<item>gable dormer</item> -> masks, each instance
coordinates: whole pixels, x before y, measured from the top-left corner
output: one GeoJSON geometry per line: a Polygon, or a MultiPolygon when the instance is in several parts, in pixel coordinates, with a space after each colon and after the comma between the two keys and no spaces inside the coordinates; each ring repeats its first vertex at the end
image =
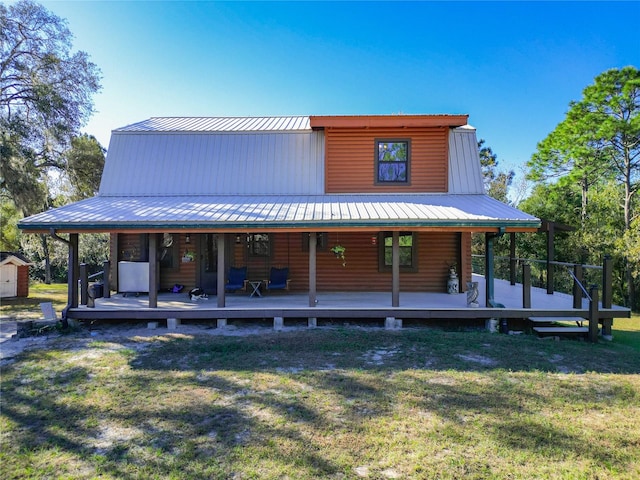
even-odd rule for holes
{"type": "Polygon", "coordinates": [[[449,129],[466,125],[468,115],[395,115],[391,116],[310,116],[311,128],[325,131],[325,193],[446,193],[449,189],[449,129]]]}

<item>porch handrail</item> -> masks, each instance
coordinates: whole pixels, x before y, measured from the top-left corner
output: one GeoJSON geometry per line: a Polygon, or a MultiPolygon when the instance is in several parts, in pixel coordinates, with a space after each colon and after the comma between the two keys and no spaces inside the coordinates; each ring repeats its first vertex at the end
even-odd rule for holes
{"type": "MultiPolygon", "coordinates": [[[[577,263],[566,262],[556,261],[550,261],[549,264],[561,266],[572,267],[580,264],[584,268],[599,270],[603,270],[603,265],[592,265],[577,263]]],[[[495,256],[494,259],[505,260],[514,260],[520,262],[536,263],[547,264],[547,260],[533,259],[516,257],[502,256],[495,256]]],[[[485,254],[472,254],[472,257],[477,258],[484,258],[485,254]]]]}
{"type": "Polygon", "coordinates": [[[567,267],[567,270],[569,274],[572,278],[577,286],[581,289],[586,298],[587,298],[591,303],[592,299],[590,295],[580,280],[579,280],[571,269],[567,267]]]}

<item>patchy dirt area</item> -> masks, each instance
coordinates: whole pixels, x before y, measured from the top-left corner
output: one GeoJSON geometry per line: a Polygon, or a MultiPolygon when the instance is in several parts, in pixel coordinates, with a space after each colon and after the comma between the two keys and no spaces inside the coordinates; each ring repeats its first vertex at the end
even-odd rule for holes
{"type": "MultiPolygon", "coordinates": [[[[9,319],[1,319],[0,324],[0,363],[5,364],[9,362],[17,355],[25,350],[46,348],[61,338],[70,339],[89,339],[106,341],[125,338],[147,338],[167,336],[212,335],[237,336],[258,335],[266,335],[275,332],[271,325],[258,325],[254,324],[241,326],[229,325],[223,328],[217,328],[213,325],[201,324],[188,324],[180,325],[173,329],[169,329],[163,326],[149,329],[146,323],[125,323],[94,325],[84,325],[77,327],[77,330],[71,333],[63,334],[54,329],[49,329],[37,335],[21,338],[15,338],[17,331],[17,322],[9,319]]],[[[307,327],[284,327],[281,331],[290,331],[307,327]]]]}

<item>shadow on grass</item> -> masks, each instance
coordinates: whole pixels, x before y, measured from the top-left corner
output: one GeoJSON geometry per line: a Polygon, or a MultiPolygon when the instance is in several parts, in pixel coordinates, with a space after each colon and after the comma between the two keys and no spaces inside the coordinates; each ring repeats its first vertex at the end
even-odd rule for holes
{"type": "MultiPolygon", "coordinates": [[[[19,479],[39,455],[66,455],[74,461],[56,467],[56,475],[73,477],[79,472],[123,478],[178,478],[285,477],[310,478],[346,474],[377,450],[389,448],[409,436],[421,444],[464,446],[471,452],[484,435],[501,448],[563,462],[563,450],[574,452],[581,462],[614,464],[622,469],[634,459],[622,450],[613,460],[590,445],[590,434],[537,415],[568,405],[581,405],[606,396],[607,404],[624,406],[635,394],[633,390],[596,381],[574,381],[574,375],[546,375],[560,372],[639,373],[640,359],[626,355],[630,349],[609,344],[590,344],[574,341],[556,342],[471,332],[460,333],[422,330],[396,332],[339,329],[272,333],[262,336],[234,337],[210,336],[112,340],[88,343],[82,349],[27,352],[2,374],[3,416],[8,419],[10,447],[2,457],[19,479]]],[[[45,466],[32,476],[46,476],[45,466]]],[[[473,458],[469,462],[483,463],[485,459],[473,458]]]]}
{"type": "Polygon", "coordinates": [[[274,332],[266,329],[264,335],[236,336],[198,336],[166,339],[155,343],[138,357],[132,366],[136,368],[206,369],[212,366],[222,369],[260,371],[278,370],[283,371],[351,369],[381,370],[429,369],[484,372],[494,370],[561,373],[582,373],[586,372],[640,374],[640,357],[621,342],[601,342],[594,344],[579,340],[544,340],[528,335],[511,336],[481,332],[451,332],[433,329],[407,329],[400,331],[386,331],[382,329],[344,329],[313,330],[303,329],[291,332],[274,332]]]}

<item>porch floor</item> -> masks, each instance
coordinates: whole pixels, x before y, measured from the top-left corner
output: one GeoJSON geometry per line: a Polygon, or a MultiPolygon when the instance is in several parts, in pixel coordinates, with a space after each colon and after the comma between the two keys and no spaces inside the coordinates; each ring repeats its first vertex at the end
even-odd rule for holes
{"type": "MultiPolygon", "coordinates": [[[[252,297],[246,292],[226,294],[226,310],[262,311],[267,310],[294,310],[309,309],[307,293],[274,292],[252,297]]],[[[391,309],[392,300],[390,292],[317,292],[317,307],[324,309],[353,309],[370,310],[391,309]]],[[[455,294],[415,292],[400,292],[400,308],[420,310],[439,309],[468,309],[466,293],[455,294]]],[[[191,301],[185,291],[178,293],[162,292],[158,294],[157,310],[220,310],[217,306],[217,297],[211,296],[206,299],[191,301]]],[[[95,300],[95,308],[80,306],[78,310],[111,310],[125,310],[134,311],[148,309],[148,295],[114,294],[109,298],[100,298],[95,300]]],[[[532,309],[566,310],[572,309],[573,299],[571,295],[556,292],[552,295],[547,294],[545,289],[532,287],[531,292],[532,309]]],[[[513,286],[506,280],[494,280],[494,299],[509,309],[522,309],[522,284],[517,284],[513,286]]],[[[473,281],[478,281],[479,289],[478,303],[483,307],[485,303],[485,281],[483,276],[473,275],[473,281]]],[[[583,298],[583,308],[588,309],[588,301],[583,298]]]]}

